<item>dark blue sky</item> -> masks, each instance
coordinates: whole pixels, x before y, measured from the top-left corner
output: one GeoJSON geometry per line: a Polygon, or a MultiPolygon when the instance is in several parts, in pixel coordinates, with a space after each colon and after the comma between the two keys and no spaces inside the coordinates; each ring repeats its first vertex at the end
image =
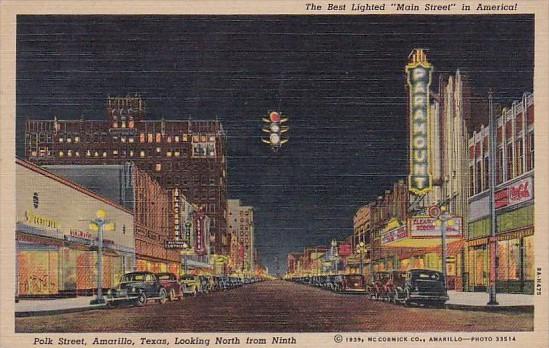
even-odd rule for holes
{"type": "Polygon", "coordinates": [[[416,47],[426,48],[437,75],[459,69],[470,77],[474,93],[482,98],[493,87],[498,102],[509,103],[532,89],[534,21],[532,16],[165,16],[17,16],[17,151],[21,155],[25,119],[77,118],[104,119],[105,97],[138,93],[145,99],[149,118],[184,119],[220,118],[228,134],[228,171],[230,196],[256,208],[256,244],[264,262],[273,269],[273,258],[278,255],[282,271],[287,253],[309,245],[326,244],[333,238],[341,239],[352,233],[352,216],[359,206],[373,199],[395,181],[406,176],[407,153],[406,104],[404,69],[409,52],[416,47]],[[277,154],[260,142],[261,117],[269,110],[278,110],[290,118],[290,142],[277,154]]]}

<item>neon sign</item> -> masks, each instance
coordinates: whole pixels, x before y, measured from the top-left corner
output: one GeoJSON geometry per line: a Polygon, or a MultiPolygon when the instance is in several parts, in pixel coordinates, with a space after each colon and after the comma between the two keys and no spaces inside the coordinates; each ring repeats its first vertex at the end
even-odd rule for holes
{"type": "Polygon", "coordinates": [[[407,80],[409,91],[409,115],[410,119],[409,126],[410,149],[409,158],[410,162],[409,179],[409,191],[417,195],[423,195],[430,191],[432,187],[432,179],[429,155],[429,90],[431,82],[432,65],[427,61],[426,55],[422,49],[416,49],[410,54],[410,63],[406,66],[407,80]]]}

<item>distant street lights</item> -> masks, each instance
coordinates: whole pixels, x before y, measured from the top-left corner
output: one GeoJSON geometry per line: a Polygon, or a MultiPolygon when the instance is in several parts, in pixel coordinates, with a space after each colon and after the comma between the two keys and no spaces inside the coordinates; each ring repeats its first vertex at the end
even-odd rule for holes
{"type": "Polygon", "coordinates": [[[114,230],[114,224],[107,221],[106,218],[106,211],[100,208],[96,213],[96,218],[90,222],[89,228],[94,231],[98,232],[97,257],[97,294],[96,299],[91,301],[90,304],[104,304],[105,302],[102,294],[103,276],[103,261],[102,257],[103,247],[103,235],[104,231],[110,231],[114,230]]]}

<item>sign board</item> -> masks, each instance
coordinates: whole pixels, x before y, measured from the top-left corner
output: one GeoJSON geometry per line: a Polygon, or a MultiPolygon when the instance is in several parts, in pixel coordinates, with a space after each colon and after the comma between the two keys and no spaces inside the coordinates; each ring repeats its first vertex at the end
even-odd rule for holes
{"type": "Polygon", "coordinates": [[[434,205],[430,207],[429,207],[428,211],[428,215],[433,218],[437,218],[440,216],[441,212],[440,206],[434,205]]]}
{"type": "MultiPolygon", "coordinates": [[[[408,219],[408,222],[410,234],[411,237],[437,237],[441,235],[440,224],[436,224],[437,219],[430,217],[427,216],[423,217],[413,217],[408,219]]],[[[460,238],[462,235],[462,217],[453,217],[447,221],[446,233],[447,237],[454,238],[460,238]]]]}
{"type": "Polygon", "coordinates": [[[410,56],[410,61],[406,68],[407,79],[409,94],[409,176],[409,191],[416,195],[423,195],[430,191],[432,186],[432,180],[430,163],[429,140],[429,98],[431,79],[432,66],[427,60],[425,52],[421,49],[414,49],[410,56]]]}
{"type": "Polygon", "coordinates": [[[338,255],[344,257],[348,256],[352,254],[352,248],[351,244],[340,244],[338,248],[338,255]]]}
{"type": "Polygon", "coordinates": [[[509,185],[506,187],[495,192],[495,199],[496,209],[502,208],[515,205],[533,199],[533,181],[531,176],[509,185]]]}
{"type": "Polygon", "coordinates": [[[386,244],[397,240],[402,239],[407,237],[407,226],[404,225],[395,229],[385,232],[382,236],[382,244],[386,244]]]}
{"type": "Polygon", "coordinates": [[[165,248],[168,249],[188,249],[189,245],[189,243],[185,241],[166,240],[165,243],[165,248]]]}

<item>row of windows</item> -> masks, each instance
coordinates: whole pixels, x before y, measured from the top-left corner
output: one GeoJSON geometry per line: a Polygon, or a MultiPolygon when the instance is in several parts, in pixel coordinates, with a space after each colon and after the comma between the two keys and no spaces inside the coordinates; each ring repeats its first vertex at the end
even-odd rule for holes
{"type": "MultiPolygon", "coordinates": [[[[534,133],[533,131],[528,134],[526,141],[526,155],[524,152],[524,138],[517,138],[514,144],[511,142],[507,143],[505,147],[499,146],[496,151],[496,184],[500,184],[531,170],[534,168],[534,133]]],[[[470,183],[470,194],[475,195],[489,188],[489,158],[486,152],[484,158],[474,160],[469,169],[470,183]]]]}
{"type": "MultiPolygon", "coordinates": [[[[162,143],[163,141],[167,143],[176,143],[189,141],[190,136],[186,134],[171,136],[162,135],[161,133],[140,133],[138,137],[130,136],[111,136],[104,132],[102,133],[92,133],[87,136],[89,142],[105,142],[107,138],[111,138],[114,142],[119,140],[123,143],[133,143],[138,141],[141,143],[162,143]]],[[[80,136],[76,135],[60,135],[57,140],[60,143],[79,143],[81,140],[80,136]]],[[[192,138],[193,143],[206,142],[215,143],[215,136],[197,135],[193,135],[192,138]]],[[[41,141],[47,141],[48,134],[39,133],[41,141]]],[[[49,134],[50,139],[51,141],[51,134],[49,134]]]]}

